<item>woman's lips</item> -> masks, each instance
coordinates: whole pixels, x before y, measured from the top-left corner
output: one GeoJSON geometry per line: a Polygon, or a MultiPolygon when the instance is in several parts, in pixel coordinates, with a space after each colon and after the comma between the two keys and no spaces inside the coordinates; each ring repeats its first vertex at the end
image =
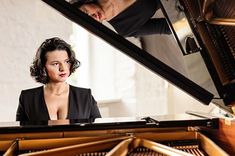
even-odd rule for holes
{"type": "Polygon", "coordinates": [[[65,77],[67,74],[65,73],[63,73],[58,75],[61,77],[65,77]]]}
{"type": "Polygon", "coordinates": [[[102,16],[100,12],[97,13],[99,21],[101,21],[102,16]]]}
{"type": "Polygon", "coordinates": [[[103,16],[102,12],[98,11],[97,14],[98,19],[101,23],[103,20],[103,16]]]}

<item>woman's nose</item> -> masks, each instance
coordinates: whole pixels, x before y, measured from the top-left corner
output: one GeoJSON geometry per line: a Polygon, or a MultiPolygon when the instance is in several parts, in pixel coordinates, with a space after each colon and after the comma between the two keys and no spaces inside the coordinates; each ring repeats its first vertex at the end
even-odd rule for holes
{"type": "Polygon", "coordinates": [[[64,63],[63,65],[62,63],[59,67],[59,71],[64,71],[65,67],[64,63]]]}

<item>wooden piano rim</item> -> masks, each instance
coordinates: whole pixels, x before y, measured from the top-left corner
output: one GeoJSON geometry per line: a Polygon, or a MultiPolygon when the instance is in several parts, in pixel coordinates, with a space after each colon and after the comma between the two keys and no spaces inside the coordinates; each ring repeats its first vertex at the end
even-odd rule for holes
{"type": "MultiPolygon", "coordinates": [[[[57,150],[58,149],[61,151],[58,153],[63,153],[63,151],[67,151],[79,153],[75,150],[71,150],[72,148],[76,149],[84,147],[83,152],[87,151],[91,152],[92,151],[89,145],[102,144],[97,146],[99,149],[102,150],[109,148],[113,148],[115,146],[122,141],[127,140],[131,138],[136,138],[144,140],[151,140],[151,142],[156,141],[163,141],[166,136],[165,140],[174,140],[199,139],[202,147],[204,151],[210,155],[214,155],[219,153],[219,155],[227,155],[224,151],[213,142],[209,139],[200,133],[198,132],[162,132],[158,133],[154,132],[145,132],[143,133],[139,133],[133,134],[129,136],[121,136],[116,135],[116,138],[114,135],[104,136],[82,137],[81,136],[72,138],[42,139],[19,140],[18,139],[19,150],[31,150],[29,149],[41,150],[47,146],[47,147],[51,147],[54,149],[47,150],[57,153],[54,155],[58,155],[57,150]],[[83,142],[82,144],[80,143],[83,142]]],[[[11,149],[11,151],[17,150],[14,145],[12,149],[12,146],[8,149],[11,149]]],[[[120,150],[117,145],[116,150],[120,150]]],[[[93,151],[98,151],[96,147],[93,151]]],[[[43,154],[47,151],[43,151],[41,153],[43,154]]],[[[1,141],[7,143],[6,139],[5,141],[1,141]]],[[[9,146],[9,142],[11,141],[8,141],[8,148],[9,146]]],[[[0,140],[0,144],[1,146],[1,142],[0,140]]],[[[146,147],[150,149],[152,148],[146,147]]],[[[153,150],[156,151],[156,149],[153,150]]]]}
{"type": "MultiPolygon", "coordinates": [[[[36,138],[27,138],[29,137],[18,138],[19,140],[19,146],[21,150],[26,150],[31,148],[40,149],[46,147],[51,148],[63,146],[68,145],[77,144],[82,142],[86,142],[99,140],[104,139],[115,138],[123,136],[133,136],[146,139],[157,141],[161,141],[170,140],[174,137],[174,140],[180,140],[193,139],[197,138],[197,132],[182,131],[172,132],[167,132],[169,131],[163,132],[142,132],[125,133],[121,133],[117,131],[116,131],[109,134],[101,133],[97,133],[97,135],[91,134],[89,137],[87,133],[78,134],[76,133],[69,134],[68,136],[54,138],[54,136],[51,138],[40,138],[37,136],[41,135],[39,134],[38,133],[36,138]]],[[[16,138],[12,139],[8,138],[9,139],[0,141],[0,151],[4,151],[11,145],[12,141],[13,140],[18,139],[16,138]]]]}

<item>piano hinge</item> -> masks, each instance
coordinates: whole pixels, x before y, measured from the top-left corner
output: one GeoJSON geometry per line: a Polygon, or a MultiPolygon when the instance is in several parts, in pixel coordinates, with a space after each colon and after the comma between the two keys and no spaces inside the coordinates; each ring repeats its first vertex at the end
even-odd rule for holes
{"type": "Polygon", "coordinates": [[[200,128],[195,126],[196,127],[188,127],[188,131],[191,132],[198,132],[200,128]]]}
{"type": "Polygon", "coordinates": [[[155,120],[150,117],[145,117],[141,119],[147,120],[146,121],[147,123],[157,125],[155,126],[159,126],[160,122],[159,124],[159,121],[155,120]]]}

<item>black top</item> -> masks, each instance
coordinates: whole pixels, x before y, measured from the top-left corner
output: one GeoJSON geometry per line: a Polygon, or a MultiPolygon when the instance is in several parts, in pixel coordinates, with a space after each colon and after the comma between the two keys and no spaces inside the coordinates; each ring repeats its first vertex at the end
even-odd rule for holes
{"type": "Polygon", "coordinates": [[[117,32],[119,34],[125,37],[134,36],[140,36],[152,34],[170,34],[171,32],[165,18],[150,18],[155,14],[156,10],[160,8],[160,2],[157,0],[136,0],[133,4],[116,16],[109,21],[108,21],[114,28],[117,32]]]}
{"type": "MultiPolygon", "coordinates": [[[[19,104],[17,111],[16,118],[17,121],[35,121],[50,120],[50,118],[45,101],[44,96],[43,86],[35,88],[32,89],[24,90],[20,93],[19,104]]],[[[97,106],[97,103],[91,94],[91,90],[89,89],[75,87],[70,85],[69,92],[69,105],[67,119],[92,119],[101,117],[99,110],[97,106]]]]}

